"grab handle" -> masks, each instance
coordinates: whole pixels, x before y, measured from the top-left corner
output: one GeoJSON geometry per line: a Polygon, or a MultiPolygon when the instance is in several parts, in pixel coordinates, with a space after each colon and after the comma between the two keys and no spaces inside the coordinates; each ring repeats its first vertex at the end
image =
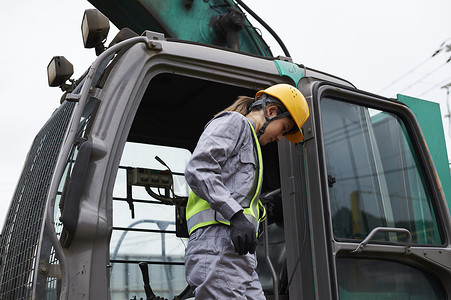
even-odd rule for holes
{"type": "Polygon", "coordinates": [[[381,227],[375,227],[370,233],[357,247],[355,250],[351,251],[351,253],[358,253],[362,251],[363,251],[366,246],[375,235],[376,233],[381,232],[407,233],[407,240],[405,246],[405,253],[406,255],[410,254],[411,250],[411,245],[412,239],[410,231],[404,228],[381,227]]]}

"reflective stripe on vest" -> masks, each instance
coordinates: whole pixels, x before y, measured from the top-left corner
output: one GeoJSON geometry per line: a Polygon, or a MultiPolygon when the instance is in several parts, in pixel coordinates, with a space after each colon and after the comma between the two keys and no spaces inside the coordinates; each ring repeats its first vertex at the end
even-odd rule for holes
{"type": "MultiPolygon", "coordinates": [[[[223,217],[220,213],[212,209],[207,201],[199,197],[192,191],[191,191],[188,199],[186,211],[187,222],[189,235],[198,228],[214,224],[221,224],[230,225],[230,222],[223,217]]],[[[256,233],[258,233],[259,224],[266,216],[266,212],[259,198],[260,194],[263,175],[263,163],[261,151],[257,136],[253,127],[249,120],[248,120],[254,139],[254,145],[257,151],[258,164],[256,180],[255,180],[252,188],[249,193],[252,197],[249,202],[248,196],[242,202],[243,212],[246,217],[256,228],[256,233]],[[262,213],[260,216],[260,210],[262,213]]]]}

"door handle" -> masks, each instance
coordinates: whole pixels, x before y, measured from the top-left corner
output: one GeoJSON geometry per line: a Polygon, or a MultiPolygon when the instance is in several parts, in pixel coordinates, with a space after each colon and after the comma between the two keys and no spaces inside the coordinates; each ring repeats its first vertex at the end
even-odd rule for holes
{"type": "Polygon", "coordinates": [[[411,250],[410,251],[412,239],[410,231],[404,228],[381,227],[375,227],[370,233],[357,247],[355,250],[351,251],[351,253],[358,253],[364,250],[364,249],[371,240],[375,235],[376,233],[381,232],[407,233],[407,240],[405,244],[405,253],[406,255],[410,254],[411,250]]]}

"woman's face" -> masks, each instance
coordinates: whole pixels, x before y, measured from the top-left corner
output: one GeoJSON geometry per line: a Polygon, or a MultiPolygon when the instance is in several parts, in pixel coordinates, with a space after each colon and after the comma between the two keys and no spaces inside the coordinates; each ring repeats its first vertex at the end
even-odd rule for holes
{"type": "Polygon", "coordinates": [[[294,125],[294,121],[290,118],[286,117],[284,118],[278,119],[270,122],[266,128],[265,132],[260,136],[259,141],[260,145],[264,146],[265,145],[270,143],[274,141],[280,141],[285,133],[291,130],[291,129],[294,125]]]}

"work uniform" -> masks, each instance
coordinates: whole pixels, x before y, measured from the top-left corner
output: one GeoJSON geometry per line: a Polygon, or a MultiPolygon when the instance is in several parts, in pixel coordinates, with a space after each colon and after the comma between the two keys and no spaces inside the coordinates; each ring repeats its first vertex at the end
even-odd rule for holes
{"type": "MultiPolygon", "coordinates": [[[[209,122],[199,140],[185,171],[185,177],[193,193],[199,198],[206,200],[214,212],[216,220],[228,221],[234,214],[243,209],[244,204],[255,191],[259,163],[256,149],[254,133],[250,126],[256,126],[241,114],[234,112],[226,112],[219,115],[209,122]]],[[[257,263],[255,254],[238,255],[235,251],[230,236],[230,227],[222,224],[202,226],[197,226],[187,221],[191,229],[190,238],[185,255],[186,276],[188,284],[194,288],[196,299],[265,299],[262,288],[255,270],[257,263]]],[[[187,207],[187,216],[191,208],[187,207]]]]}

